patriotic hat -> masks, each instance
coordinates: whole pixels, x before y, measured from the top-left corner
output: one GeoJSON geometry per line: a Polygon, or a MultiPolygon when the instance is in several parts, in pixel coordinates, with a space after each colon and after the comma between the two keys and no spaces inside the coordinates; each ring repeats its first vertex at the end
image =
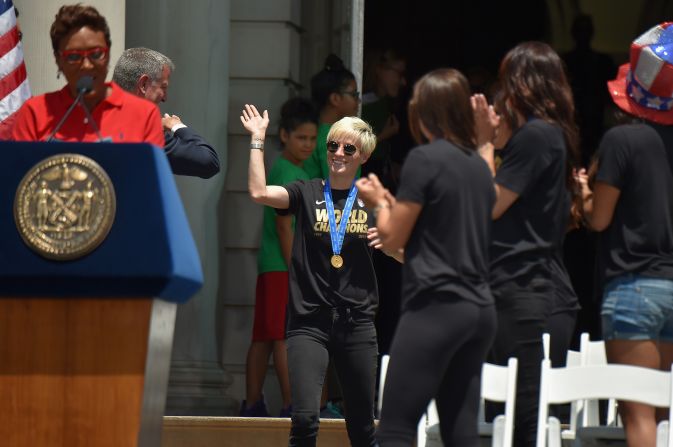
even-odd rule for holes
{"type": "Polygon", "coordinates": [[[633,41],[630,50],[630,62],[621,66],[618,72],[617,78],[607,83],[609,91],[616,105],[626,112],[644,119],[664,125],[673,125],[673,22],[666,22],[652,28],[633,41]]]}

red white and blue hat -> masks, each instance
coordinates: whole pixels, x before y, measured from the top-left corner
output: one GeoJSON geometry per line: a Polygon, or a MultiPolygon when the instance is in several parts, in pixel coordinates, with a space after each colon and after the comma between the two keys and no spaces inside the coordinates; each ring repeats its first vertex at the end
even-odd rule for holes
{"type": "Polygon", "coordinates": [[[608,89],[616,105],[626,112],[650,121],[666,125],[673,125],[673,22],[666,22],[652,28],[633,41],[630,50],[630,62],[621,66],[616,79],[608,82],[608,89]]]}

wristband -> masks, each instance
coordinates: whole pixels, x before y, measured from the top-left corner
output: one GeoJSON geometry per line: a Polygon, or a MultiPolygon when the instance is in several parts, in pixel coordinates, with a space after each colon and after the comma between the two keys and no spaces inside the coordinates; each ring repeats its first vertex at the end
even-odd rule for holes
{"type": "Polygon", "coordinates": [[[264,147],[264,143],[262,142],[251,142],[250,144],[250,148],[252,149],[256,149],[261,150],[263,151],[264,147]]]}
{"type": "Polygon", "coordinates": [[[374,207],[372,211],[374,218],[377,218],[380,210],[386,208],[384,209],[388,209],[390,208],[390,204],[387,202],[381,202],[374,207]]]}

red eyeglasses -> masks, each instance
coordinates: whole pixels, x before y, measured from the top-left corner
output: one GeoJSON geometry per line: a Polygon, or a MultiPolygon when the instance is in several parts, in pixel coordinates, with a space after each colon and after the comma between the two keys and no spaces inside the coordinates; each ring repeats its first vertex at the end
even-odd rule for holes
{"type": "Polygon", "coordinates": [[[60,52],[60,54],[67,63],[72,64],[80,64],[83,62],[84,58],[88,58],[91,62],[100,62],[106,58],[109,52],[109,48],[105,47],[96,47],[91,49],[83,50],[65,50],[60,52]]]}
{"type": "MultiPolygon", "coordinates": [[[[357,150],[356,146],[352,144],[343,144],[344,150],[344,154],[350,156],[354,155],[357,150]]],[[[340,143],[335,141],[328,141],[327,144],[327,148],[329,152],[335,153],[339,150],[340,143]]]]}

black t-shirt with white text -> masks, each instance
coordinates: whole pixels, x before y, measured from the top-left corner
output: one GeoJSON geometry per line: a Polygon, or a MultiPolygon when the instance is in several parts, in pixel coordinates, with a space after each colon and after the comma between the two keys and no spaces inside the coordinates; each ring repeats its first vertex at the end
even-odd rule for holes
{"type": "Polygon", "coordinates": [[[491,249],[491,284],[494,294],[504,290],[521,290],[526,292],[547,294],[554,289],[553,265],[555,253],[560,249],[570,208],[565,180],[567,150],[562,130],[559,126],[534,118],[515,131],[502,152],[502,162],[496,173],[495,183],[518,194],[518,198],[494,223],[493,243],[491,249]]]}
{"type": "MultiPolygon", "coordinates": [[[[372,261],[372,248],[368,246],[367,229],[376,225],[372,215],[366,208],[363,201],[357,197],[353,204],[341,251],[343,266],[337,269],[331,265],[330,260],[333,253],[322,179],[295,181],[284,186],[289,195],[289,210],[276,210],[280,214],[290,213],[295,215],[295,228],[289,277],[290,298],[289,303],[290,315],[308,315],[322,307],[347,307],[362,316],[373,317],[378,305],[378,293],[376,279],[372,261]]],[[[332,189],[332,196],[337,226],[339,226],[341,216],[349,191],[332,189]]]]}
{"type": "Polygon", "coordinates": [[[442,138],[412,150],[405,161],[397,194],[397,201],[421,204],[422,208],[405,248],[403,272],[403,295],[404,305],[427,294],[448,292],[479,305],[491,305],[493,300],[488,283],[489,255],[492,222],[491,214],[495,199],[492,176],[485,162],[476,151],[462,149],[442,138]]]}
{"type": "Polygon", "coordinates": [[[599,238],[599,273],[603,284],[616,277],[628,273],[634,273],[657,278],[673,278],[673,127],[650,124],[620,125],[606,132],[599,147],[599,163],[596,181],[608,184],[621,191],[614,212],[612,222],[599,238]]]}

